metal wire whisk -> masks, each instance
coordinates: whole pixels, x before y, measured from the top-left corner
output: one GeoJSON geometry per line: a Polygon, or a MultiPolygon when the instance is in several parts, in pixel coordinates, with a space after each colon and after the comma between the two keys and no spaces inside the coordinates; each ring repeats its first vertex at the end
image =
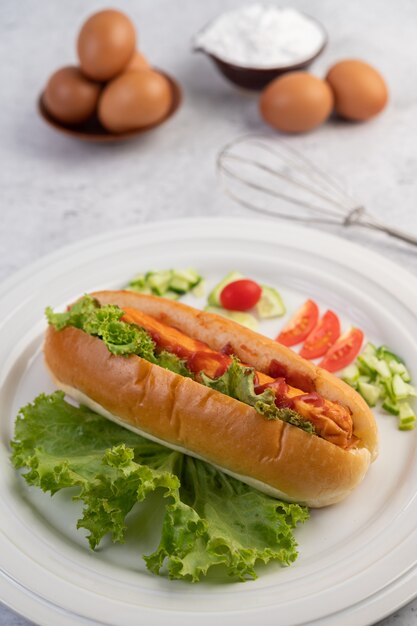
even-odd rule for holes
{"type": "Polygon", "coordinates": [[[417,246],[417,237],[380,222],[366,210],[364,206],[342,187],[340,183],[330,175],[316,166],[313,162],[281,140],[260,135],[248,135],[232,141],[221,150],[217,158],[217,171],[225,193],[244,207],[263,213],[291,220],[327,224],[335,224],[347,226],[356,225],[380,231],[409,243],[417,246]]]}

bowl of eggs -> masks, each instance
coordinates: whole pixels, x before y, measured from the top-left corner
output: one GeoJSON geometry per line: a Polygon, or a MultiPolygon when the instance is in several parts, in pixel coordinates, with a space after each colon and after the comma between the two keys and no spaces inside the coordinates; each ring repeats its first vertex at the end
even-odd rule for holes
{"type": "Polygon", "coordinates": [[[68,66],[58,69],[50,78],[38,101],[39,112],[45,121],[54,128],[71,136],[89,141],[110,142],[130,138],[160,125],[173,115],[181,103],[181,90],[177,82],[165,72],[151,66],[143,54],[137,50],[135,29],[130,19],[118,10],[103,10],[91,16],[83,25],[78,35],[77,46],[79,66],[68,66]]]}

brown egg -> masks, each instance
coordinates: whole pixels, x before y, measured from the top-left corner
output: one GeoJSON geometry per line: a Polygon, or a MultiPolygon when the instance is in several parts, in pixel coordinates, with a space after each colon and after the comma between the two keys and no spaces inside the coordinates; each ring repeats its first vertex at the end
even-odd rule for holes
{"type": "Polygon", "coordinates": [[[98,112],[99,119],[105,128],[114,133],[119,133],[154,124],[164,118],[169,111],[172,103],[172,92],[170,84],[166,78],[156,71],[144,69],[125,73],[110,82],[105,88],[99,101],[98,112]]]}
{"type": "Polygon", "coordinates": [[[69,124],[75,124],[83,122],[93,114],[96,108],[101,88],[99,84],[91,81],[86,78],[76,66],[68,66],[56,71],[50,78],[45,89],[43,96],[43,102],[49,113],[59,121],[69,124]]]}
{"type": "Polygon", "coordinates": [[[126,67],[124,71],[138,70],[145,69],[151,69],[151,67],[147,60],[141,52],[136,51],[126,67]]]}
{"type": "Polygon", "coordinates": [[[100,81],[108,81],[123,71],[133,56],[136,44],[136,36],[134,26],[128,17],[119,11],[115,10],[103,10],[93,15],[84,23],[79,34],[77,45],[78,54],[82,71],[90,78],[100,81]]]}
{"type": "Polygon", "coordinates": [[[388,90],[384,80],[377,70],[365,62],[358,60],[345,60],[335,64],[329,71],[326,78],[333,91],[335,99],[335,110],[341,116],[350,120],[361,121],[367,120],[382,111],[388,101],[388,90]]]}
{"type": "Polygon", "coordinates": [[[333,105],[333,95],[327,83],[306,72],[291,72],[272,81],[262,92],[259,103],[261,115],[265,122],[274,128],[287,133],[296,133],[310,131],[324,122],[331,113],[333,105]]]}

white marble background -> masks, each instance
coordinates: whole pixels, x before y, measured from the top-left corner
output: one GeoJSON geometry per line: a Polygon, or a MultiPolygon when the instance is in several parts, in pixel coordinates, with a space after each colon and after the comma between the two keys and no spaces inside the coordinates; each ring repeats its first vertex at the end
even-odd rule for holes
{"type": "MultiPolygon", "coordinates": [[[[74,39],[79,26],[89,13],[108,4],[100,0],[68,0],[64,3],[51,0],[1,0],[0,15],[0,279],[53,250],[90,235],[148,221],[187,216],[250,215],[225,198],[215,182],[214,157],[224,142],[246,132],[265,129],[257,114],[256,97],[245,95],[228,86],[205,57],[191,53],[190,38],[199,28],[225,8],[243,4],[237,0],[115,0],[110,4],[127,12],[137,24],[140,46],[153,64],[175,75],[184,88],[184,103],[179,113],[168,124],[140,139],[121,145],[89,145],[63,137],[46,126],[36,113],[36,100],[49,74],[58,67],[75,61],[74,39]]],[[[351,125],[333,121],[308,136],[291,138],[291,142],[341,178],[372,211],[387,222],[417,235],[417,36],[417,3],[413,0],[353,0],[349,2],[294,0],[288,3],[314,15],[326,25],[331,43],[313,69],[320,76],[333,61],[348,57],[363,58],[376,65],[386,77],[392,94],[388,109],[380,117],[365,125],[351,125]]],[[[417,273],[417,251],[380,235],[340,228],[334,231],[388,256],[417,273]]],[[[417,622],[417,600],[381,622],[380,626],[414,626],[417,622]]],[[[1,626],[27,626],[28,622],[0,606],[1,626]]]]}

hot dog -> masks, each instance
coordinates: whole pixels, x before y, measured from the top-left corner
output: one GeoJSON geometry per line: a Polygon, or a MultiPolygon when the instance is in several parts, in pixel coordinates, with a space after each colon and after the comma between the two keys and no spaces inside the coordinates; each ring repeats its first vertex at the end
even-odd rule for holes
{"type": "Polygon", "coordinates": [[[303,359],[291,350],[230,320],[167,299],[124,291],[95,292],[87,302],[94,314],[78,314],[75,305],[67,314],[51,314],[44,347],[45,362],[57,386],[76,399],[105,416],[144,436],[211,463],[222,470],[273,496],[317,507],[329,505],[343,499],[361,482],[371,462],[377,455],[377,430],[373,415],[363,399],[351,388],[333,375],[303,359]],[[139,332],[143,346],[138,350],[136,336],[139,332]],[[117,322],[109,321],[109,315],[116,315],[117,322]]]}

